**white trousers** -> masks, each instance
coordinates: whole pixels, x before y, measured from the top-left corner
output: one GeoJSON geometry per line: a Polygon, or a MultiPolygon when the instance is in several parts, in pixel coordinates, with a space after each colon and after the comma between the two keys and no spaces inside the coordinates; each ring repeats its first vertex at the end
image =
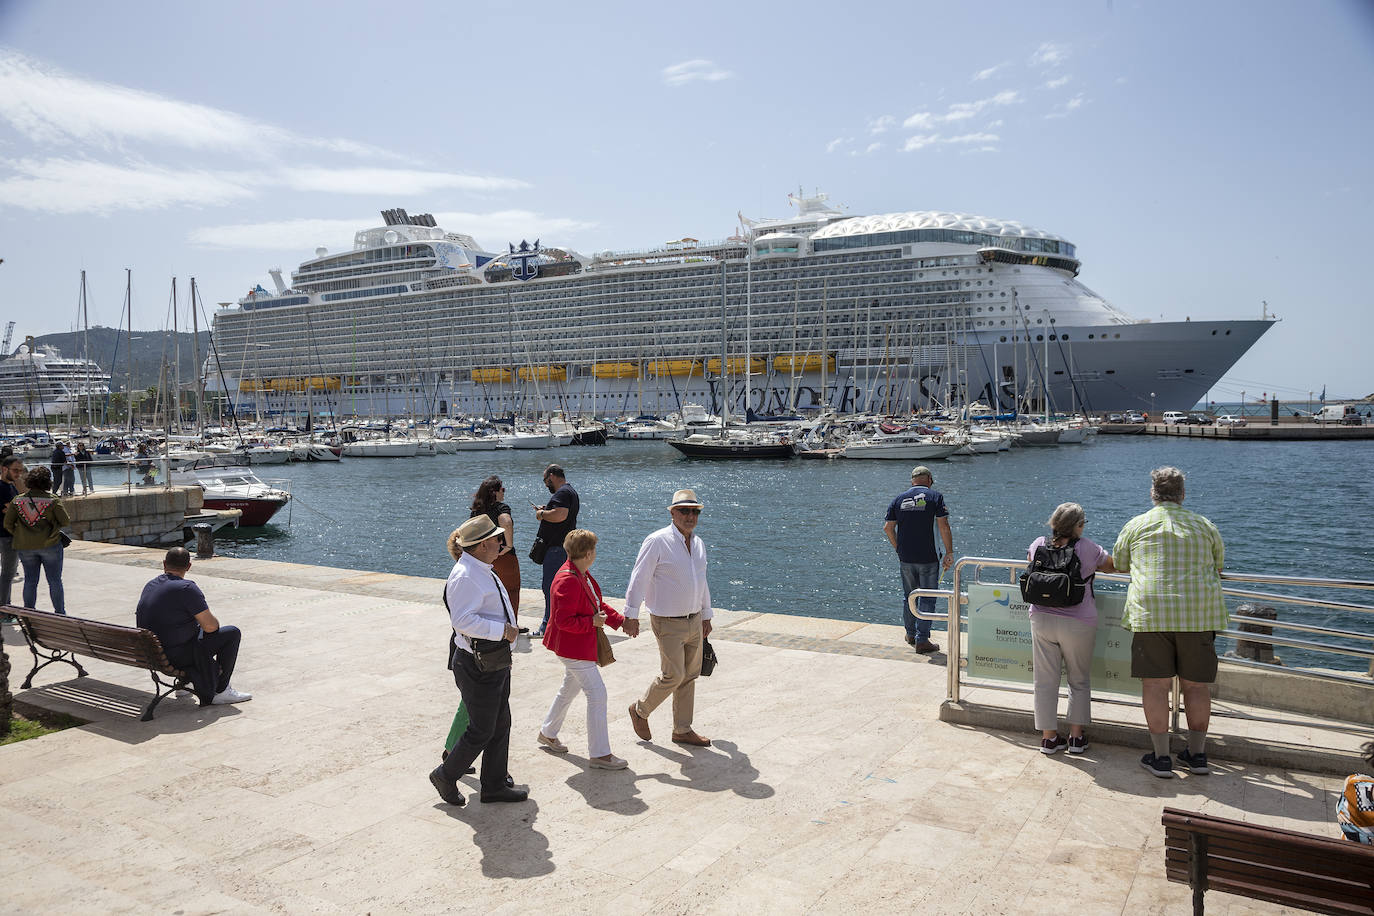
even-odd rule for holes
{"type": "Polygon", "coordinates": [[[1038,613],[1031,617],[1033,645],[1034,726],[1039,731],[1057,730],[1057,711],[1062,669],[1067,669],[1069,701],[1066,719],[1072,725],[1090,725],[1091,671],[1097,624],[1054,614],[1038,613]]]}
{"type": "Polygon", "coordinates": [[[549,738],[557,738],[571,704],[579,692],[585,693],[587,702],[587,721],[588,751],[590,757],[601,757],[611,754],[607,717],[607,693],[596,662],[592,661],[562,658],[565,669],[564,681],[549,710],[542,727],[542,733],[549,738]]]}

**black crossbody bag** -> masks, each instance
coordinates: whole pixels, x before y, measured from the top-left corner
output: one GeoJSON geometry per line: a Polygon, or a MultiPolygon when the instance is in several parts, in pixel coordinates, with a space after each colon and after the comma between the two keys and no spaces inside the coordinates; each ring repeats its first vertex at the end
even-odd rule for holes
{"type": "MultiPolygon", "coordinates": [[[[493,673],[512,667],[513,660],[511,643],[503,639],[491,640],[468,637],[476,666],[481,673],[493,673]]],[[[496,581],[498,593],[508,622],[512,624],[510,610],[504,592],[504,587],[493,573],[492,578],[496,581]]],[[[459,651],[456,644],[456,637],[451,637],[450,660],[450,670],[454,662],[453,652],[459,651]]],[[[443,596],[445,608],[451,613],[447,600],[447,590],[445,585],[443,596]]]]}

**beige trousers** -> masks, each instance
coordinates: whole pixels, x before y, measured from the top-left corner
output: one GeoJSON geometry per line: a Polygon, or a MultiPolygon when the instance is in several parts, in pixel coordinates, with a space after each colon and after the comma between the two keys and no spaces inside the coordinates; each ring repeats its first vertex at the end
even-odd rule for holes
{"type": "Polygon", "coordinates": [[[650,685],[645,695],[637,704],[637,712],[646,718],[671,695],[674,721],[673,734],[683,734],[692,730],[695,684],[701,669],[703,635],[700,612],[686,617],[665,617],[650,615],[651,628],[657,640],[661,661],[661,673],[650,685]]]}

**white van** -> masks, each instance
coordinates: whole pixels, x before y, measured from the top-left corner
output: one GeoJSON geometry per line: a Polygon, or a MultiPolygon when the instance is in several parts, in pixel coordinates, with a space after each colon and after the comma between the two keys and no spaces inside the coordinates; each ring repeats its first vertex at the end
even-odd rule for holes
{"type": "Polygon", "coordinates": [[[1186,422],[1187,416],[1184,412],[1176,411],[1165,411],[1162,416],[1163,423],[1170,425],[1180,424],[1186,422]]]}
{"type": "Polygon", "coordinates": [[[1313,417],[1319,422],[1328,423],[1338,423],[1346,425],[1361,425],[1361,419],[1358,409],[1352,405],[1331,404],[1323,406],[1313,417]]]}

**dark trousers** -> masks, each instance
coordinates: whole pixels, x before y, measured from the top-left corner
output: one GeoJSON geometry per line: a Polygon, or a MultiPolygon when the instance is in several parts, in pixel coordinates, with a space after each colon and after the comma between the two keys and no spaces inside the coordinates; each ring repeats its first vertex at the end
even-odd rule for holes
{"type": "Polygon", "coordinates": [[[460,648],[454,652],[453,667],[454,677],[469,715],[468,727],[443,762],[443,774],[446,779],[456,782],[480,755],[482,759],[479,777],[482,791],[486,793],[498,792],[506,788],[511,720],[509,701],[511,668],[489,673],[479,672],[472,654],[460,648]]]}
{"type": "Polygon", "coordinates": [[[551,607],[551,585],[557,573],[566,562],[568,557],[565,548],[561,546],[549,546],[542,564],[542,579],[541,586],[544,597],[544,614],[541,629],[547,629],[550,617],[551,607]]]}
{"type": "Polygon", "coordinates": [[[195,693],[203,705],[210,703],[214,696],[228,688],[236,663],[241,641],[241,632],[236,626],[221,626],[218,630],[208,633],[202,632],[198,639],[167,652],[169,661],[190,674],[195,693]]]}

